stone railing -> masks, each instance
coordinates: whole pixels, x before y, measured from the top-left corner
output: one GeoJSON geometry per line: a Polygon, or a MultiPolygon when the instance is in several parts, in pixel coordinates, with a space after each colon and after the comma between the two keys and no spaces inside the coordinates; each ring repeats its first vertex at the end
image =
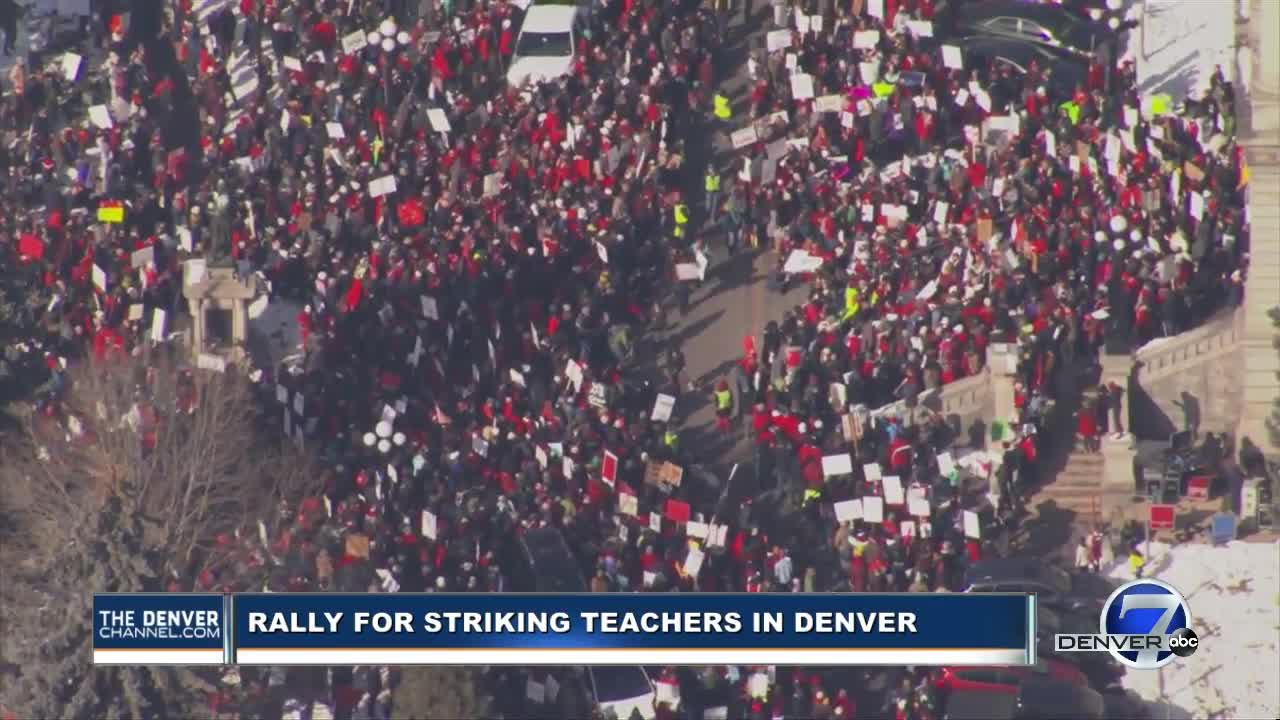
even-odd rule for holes
{"type": "MultiPolygon", "coordinates": [[[[959,442],[964,445],[976,427],[984,433],[996,415],[991,370],[985,367],[979,374],[944,385],[936,392],[922,394],[919,404],[942,416],[961,434],[959,442]]],[[[902,400],[872,411],[874,416],[896,415],[901,417],[908,411],[902,400]]]]}
{"type": "Polygon", "coordinates": [[[1160,339],[1147,344],[1133,354],[1137,365],[1137,377],[1140,383],[1157,382],[1170,376],[1185,373],[1195,365],[1213,361],[1222,355],[1234,352],[1240,335],[1242,314],[1239,310],[1223,312],[1203,325],[1173,337],[1160,339]]]}
{"type": "Polygon", "coordinates": [[[1218,432],[1233,431],[1238,421],[1243,383],[1243,368],[1240,347],[1243,311],[1225,312],[1199,328],[1148,344],[1134,353],[1131,392],[1130,426],[1140,438],[1163,439],[1173,432],[1189,428],[1218,432]]]}

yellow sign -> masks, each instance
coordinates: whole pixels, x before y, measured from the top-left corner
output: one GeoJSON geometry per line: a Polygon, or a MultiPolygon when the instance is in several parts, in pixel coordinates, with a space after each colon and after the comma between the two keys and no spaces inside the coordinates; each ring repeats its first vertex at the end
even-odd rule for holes
{"type": "Polygon", "coordinates": [[[99,207],[97,215],[98,222],[116,224],[124,222],[124,207],[99,207]]]}

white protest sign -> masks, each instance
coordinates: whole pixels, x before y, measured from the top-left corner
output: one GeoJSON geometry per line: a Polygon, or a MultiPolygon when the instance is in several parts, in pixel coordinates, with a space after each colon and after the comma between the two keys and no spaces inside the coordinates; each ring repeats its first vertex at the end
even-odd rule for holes
{"type": "Polygon", "coordinates": [[[705,553],[698,548],[690,547],[684,563],[685,572],[690,576],[696,578],[700,571],[705,558],[705,553]]]}
{"type": "Polygon", "coordinates": [[[686,535],[691,538],[706,539],[709,533],[709,528],[708,524],[691,520],[686,523],[686,535]]]}
{"type": "Polygon", "coordinates": [[[140,321],[143,315],[144,305],[135,303],[130,306],[127,319],[131,322],[134,321],[140,321]]]}
{"type": "Polygon", "coordinates": [[[662,529],[662,518],[660,512],[649,512],[649,527],[653,532],[660,533],[662,529]]]}
{"type": "Polygon", "coordinates": [[[836,516],[838,522],[844,523],[862,519],[863,515],[863,504],[861,499],[854,499],[835,503],[834,508],[836,516]]]}
{"type": "Polygon", "coordinates": [[[784,265],[783,272],[790,274],[801,274],[814,272],[821,267],[823,263],[823,259],[819,257],[815,257],[811,255],[806,251],[797,249],[792,251],[784,265]]]}
{"type": "Polygon", "coordinates": [[[731,135],[731,142],[734,149],[740,149],[757,142],[758,138],[755,126],[753,125],[734,131],[731,135]]]}
{"type": "Polygon", "coordinates": [[[528,700],[536,704],[541,704],[545,702],[546,698],[546,690],[545,685],[530,678],[527,682],[526,687],[526,696],[528,700]]]}
{"type": "Polygon", "coordinates": [[[915,496],[909,496],[907,505],[909,514],[915,517],[928,518],[931,514],[931,507],[927,498],[915,496]]]}
{"type": "Polygon", "coordinates": [[[475,434],[472,439],[472,448],[475,453],[481,457],[487,457],[489,449],[489,442],[483,438],[480,434],[475,434]]]}
{"type": "Polygon", "coordinates": [[[255,299],[248,307],[248,314],[250,319],[256,319],[262,316],[265,312],[269,304],[269,296],[264,294],[255,299]]]}
{"type": "Polygon", "coordinates": [[[450,132],[452,128],[447,116],[443,110],[439,108],[430,108],[427,112],[427,117],[432,129],[437,132],[444,133],[450,132]]]}
{"type": "Polygon", "coordinates": [[[104,270],[95,264],[92,267],[92,280],[94,285],[102,292],[106,292],[107,288],[107,276],[104,270]]]}
{"type": "Polygon", "coordinates": [[[822,464],[824,476],[829,478],[834,476],[851,474],[853,469],[852,458],[849,453],[837,454],[839,455],[824,456],[822,459],[822,464]]]}
{"type": "Polygon", "coordinates": [[[329,138],[336,140],[346,139],[345,131],[342,125],[336,122],[328,122],[325,127],[329,138]]]}
{"type": "Polygon", "coordinates": [[[708,542],[709,547],[724,547],[727,541],[729,526],[725,525],[712,524],[709,529],[708,542]]]}
{"type": "Polygon", "coordinates": [[[634,517],[638,515],[638,500],[637,496],[623,493],[619,495],[619,512],[626,515],[634,517]]]}
{"type": "Polygon", "coordinates": [[[873,48],[879,43],[880,33],[878,30],[868,30],[864,31],[859,31],[854,33],[853,42],[854,49],[869,49],[873,48]]]}
{"type": "Polygon", "coordinates": [[[66,52],[61,59],[61,68],[64,78],[69,82],[75,82],[78,75],[83,60],[82,56],[71,52],[66,52]]]}
{"type": "Polygon", "coordinates": [[[970,510],[963,511],[963,521],[964,533],[967,538],[976,539],[980,539],[981,535],[981,531],[978,514],[970,510]]]}
{"type": "Polygon", "coordinates": [[[90,107],[88,111],[90,120],[95,126],[101,129],[111,129],[114,125],[109,111],[107,105],[97,105],[90,107]]]}
{"type": "Polygon", "coordinates": [[[165,310],[157,308],[153,310],[151,333],[151,338],[153,342],[158,343],[163,342],[165,336],[167,321],[167,314],[165,310]]]}
{"type": "Polygon", "coordinates": [[[676,400],[674,396],[659,393],[655,399],[654,406],[651,413],[651,420],[655,421],[666,422],[670,420],[676,400]]]}
{"type": "Polygon", "coordinates": [[[666,704],[674,708],[680,704],[680,693],[679,686],[674,683],[669,682],[657,681],[654,685],[656,693],[656,699],[658,703],[666,704]]]}
{"type": "Polygon", "coordinates": [[[226,364],[225,359],[220,356],[211,354],[201,353],[197,358],[197,367],[200,369],[209,370],[217,372],[225,372],[226,368],[226,364]]]}
{"type": "Polygon", "coordinates": [[[874,496],[862,497],[864,521],[875,523],[883,522],[884,518],[884,501],[882,497],[874,496]]]}
{"type": "Polygon", "coordinates": [[[790,47],[792,43],[792,32],[787,28],[782,30],[776,30],[768,32],[766,38],[767,48],[768,52],[773,52],[790,47]]]}
{"type": "Polygon", "coordinates": [[[964,66],[962,53],[959,47],[951,45],[942,45],[941,50],[944,67],[951,69],[962,70],[964,66]]]}
{"type": "Polygon", "coordinates": [[[837,94],[830,94],[818,97],[815,101],[815,111],[820,112],[840,112],[844,106],[844,98],[837,94]]]}
{"type": "Polygon", "coordinates": [[[135,251],[131,255],[131,266],[136,269],[143,268],[148,264],[154,262],[154,255],[155,253],[154,246],[147,246],[135,251]]]}
{"type": "Polygon", "coordinates": [[[1189,214],[1196,220],[1200,221],[1204,218],[1205,203],[1204,196],[1199,192],[1194,192],[1190,194],[1189,214]]]}
{"type": "Polygon", "coordinates": [[[933,38],[933,25],[931,21],[909,20],[905,22],[907,30],[914,36],[918,38],[933,38]]]}
{"type": "Polygon", "coordinates": [[[806,73],[796,73],[791,76],[790,80],[793,100],[803,100],[813,98],[815,94],[813,77],[806,73]]]}
{"type": "Polygon", "coordinates": [[[371,181],[368,184],[368,192],[371,197],[376,198],[392,193],[396,192],[397,188],[396,179],[393,174],[389,174],[371,181]]]}
{"type": "Polygon", "coordinates": [[[352,54],[364,48],[367,44],[367,37],[364,31],[356,30],[343,37],[341,41],[342,50],[344,54],[352,54]]]}
{"type": "Polygon", "coordinates": [[[297,72],[303,72],[303,67],[299,59],[289,56],[282,56],[281,60],[283,65],[287,70],[297,72]]]}
{"type": "Polygon", "coordinates": [[[573,386],[575,393],[580,391],[584,378],[582,367],[575,360],[569,360],[566,366],[565,374],[573,386]]]}
{"type": "Polygon", "coordinates": [[[560,685],[553,676],[548,675],[546,679],[546,693],[547,701],[551,703],[555,703],[560,689],[560,685]]]}
{"type": "Polygon", "coordinates": [[[940,474],[944,476],[950,476],[955,469],[955,463],[950,451],[946,451],[937,454],[937,460],[940,474]]]}
{"type": "Polygon", "coordinates": [[[881,466],[877,463],[872,463],[868,464],[864,464],[863,467],[864,475],[866,480],[872,482],[880,480],[883,476],[881,466]]]}
{"type": "Polygon", "coordinates": [[[438,529],[438,522],[435,514],[427,510],[422,510],[421,517],[422,534],[429,539],[437,539],[438,529]]]}
{"type": "Polygon", "coordinates": [[[423,315],[432,320],[439,320],[438,306],[434,297],[428,296],[422,296],[420,299],[421,307],[423,315]]]}
{"type": "Polygon", "coordinates": [[[892,506],[905,505],[904,489],[899,476],[886,476],[882,478],[883,496],[885,503],[892,506]]]}

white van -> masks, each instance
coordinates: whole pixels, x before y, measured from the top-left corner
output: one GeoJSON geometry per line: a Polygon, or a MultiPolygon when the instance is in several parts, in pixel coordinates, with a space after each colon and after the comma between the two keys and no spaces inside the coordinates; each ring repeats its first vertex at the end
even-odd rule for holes
{"type": "Polygon", "coordinates": [[[637,711],[641,720],[656,720],[656,692],[646,670],[640,666],[600,666],[587,668],[592,692],[602,715],[606,718],[615,718],[619,720],[630,720],[637,711]]]}
{"type": "Polygon", "coordinates": [[[516,87],[551,80],[569,73],[573,66],[577,40],[577,8],[572,5],[552,5],[532,5],[526,12],[507,75],[508,84],[516,87]]]}

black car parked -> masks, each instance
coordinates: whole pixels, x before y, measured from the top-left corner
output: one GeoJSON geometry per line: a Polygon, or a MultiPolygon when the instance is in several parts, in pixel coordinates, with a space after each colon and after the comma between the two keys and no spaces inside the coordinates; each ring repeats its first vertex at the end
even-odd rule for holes
{"type": "Polygon", "coordinates": [[[982,67],[994,72],[1002,68],[1009,68],[1018,79],[1027,74],[1033,63],[1047,72],[1046,88],[1049,98],[1056,102],[1063,102],[1071,98],[1077,87],[1087,82],[1088,68],[1084,61],[1071,55],[1030,42],[996,37],[976,36],[957,40],[954,44],[960,48],[967,68],[982,67]]]}
{"type": "Polygon", "coordinates": [[[1118,45],[1119,32],[1110,28],[1104,23],[1091,20],[1087,15],[1053,3],[1036,3],[1023,0],[984,0],[980,2],[951,2],[938,22],[947,35],[960,38],[978,36],[999,37],[1032,43],[1074,55],[1087,61],[1095,57],[1105,66],[1110,66],[1118,45]]]}
{"type": "Polygon", "coordinates": [[[1102,696],[1092,689],[1061,681],[1037,678],[1026,678],[1021,682],[1016,693],[978,690],[958,690],[947,697],[942,709],[942,719],[947,720],[1102,720],[1106,716],[1106,706],[1102,696]]]}
{"type": "Polygon", "coordinates": [[[966,571],[965,581],[968,592],[1024,592],[1036,594],[1039,602],[1051,608],[1098,613],[1104,601],[1111,589],[1103,587],[1088,587],[1083,577],[1078,577],[1039,558],[996,558],[977,562],[966,571]]]}

